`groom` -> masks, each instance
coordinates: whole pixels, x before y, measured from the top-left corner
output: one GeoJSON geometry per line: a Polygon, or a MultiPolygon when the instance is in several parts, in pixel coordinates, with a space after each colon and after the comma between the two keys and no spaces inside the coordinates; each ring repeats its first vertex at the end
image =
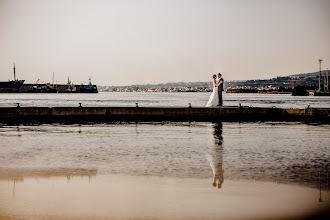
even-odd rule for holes
{"type": "Polygon", "coordinates": [[[221,73],[218,73],[217,81],[218,91],[219,102],[218,106],[222,106],[223,104],[222,95],[222,91],[224,91],[223,87],[224,81],[222,77],[221,73]]]}

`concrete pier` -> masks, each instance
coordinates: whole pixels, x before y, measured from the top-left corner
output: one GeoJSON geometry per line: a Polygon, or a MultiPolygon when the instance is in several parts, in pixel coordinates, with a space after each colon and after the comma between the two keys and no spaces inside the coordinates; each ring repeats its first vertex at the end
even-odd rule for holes
{"type": "Polygon", "coordinates": [[[231,122],[258,121],[297,121],[323,123],[330,123],[330,108],[283,109],[279,108],[269,108],[238,106],[230,106],[210,108],[202,107],[83,107],[47,107],[10,106],[6,107],[0,107],[0,124],[6,125],[9,124],[32,124],[55,123],[73,124],[78,123],[99,123],[122,122],[136,122],[140,121],[153,122],[161,122],[165,121],[184,122],[194,121],[203,122],[214,122],[227,121],[231,122]]]}

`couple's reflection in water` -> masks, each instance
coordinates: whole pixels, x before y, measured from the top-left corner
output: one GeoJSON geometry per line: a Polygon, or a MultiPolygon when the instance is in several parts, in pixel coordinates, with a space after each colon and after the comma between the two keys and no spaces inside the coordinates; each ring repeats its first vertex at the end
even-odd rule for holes
{"type": "Polygon", "coordinates": [[[220,189],[221,188],[224,181],[224,177],[223,175],[224,173],[222,165],[223,163],[223,146],[222,127],[222,123],[217,123],[213,125],[214,131],[213,130],[214,139],[214,143],[209,152],[206,156],[211,168],[213,172],[213,186],[218,188],[220,189]]]}

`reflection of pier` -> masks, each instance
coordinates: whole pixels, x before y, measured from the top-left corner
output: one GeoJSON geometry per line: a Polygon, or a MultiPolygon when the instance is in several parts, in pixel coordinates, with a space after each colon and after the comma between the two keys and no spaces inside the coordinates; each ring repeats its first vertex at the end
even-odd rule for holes
{"type": "Polygon", "coordinates": [[[90,182],[92,177],[95,177],[97,173],[97,169],[93,169],[71,168],[65,168],[43,169],[5,169],[1,168],[0,171],[0,181],[5,181],[3,180],[12,181],[13,183],[13,196],[15,196],[16,188],[16,184],[20,182],[24,182],[25,177],[26,178],[41,178],[62,177],[66,177],[68,182],[69,183],[71,179],[75,176],[83,177],[84,176],[88,176],[90,182]]]}
{"type": "Polygon", "coordinates": [[[214,133],[215,143],[212,148],[209,155],[206,155],[212,169],[213,173],[213,185],[214,187],[218,186],[219,190],[221,188],[224,181],[224,177],[223,176],[224,172],[222,167],[223,161],[223,149],[222,142],[223,144],[222,131],[222,123],[217,123],[215,124],[214,125],[214,133]]]}
{"type": "Polygon", "coordinates": [[[1,168],[0,171],[0,181],[5,180],[17,182],[23,182],[25,178],[41,178],[62,177],[67,177],[68,181],[73,177],[76,176],[88,176],[90,180],[91,178],[96,176],[97,174],[97,169],[93,169],[73,168],[65,168],[43,169],[10,169],[12,168],[7,169],[1,168]]]}

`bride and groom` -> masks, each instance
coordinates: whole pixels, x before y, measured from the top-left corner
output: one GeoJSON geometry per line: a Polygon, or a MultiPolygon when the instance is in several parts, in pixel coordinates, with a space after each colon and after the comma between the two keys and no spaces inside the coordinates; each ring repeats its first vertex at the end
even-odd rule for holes
{"type": "Polygon", "coordinates": [[[218,76],[214,75],[213,76],[213,91],[206,105],[206,107],[210,107],[221,106],[223,105],[222,95],[222,91],[224,91],[223,87],[224,81],[222,77],[221,73],[218,73],[218,76]]]}

